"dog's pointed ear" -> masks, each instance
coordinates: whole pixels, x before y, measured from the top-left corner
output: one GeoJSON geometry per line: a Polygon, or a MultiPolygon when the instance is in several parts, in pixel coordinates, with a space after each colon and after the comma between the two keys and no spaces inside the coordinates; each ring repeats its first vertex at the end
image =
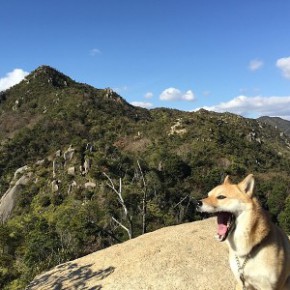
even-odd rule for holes
{"type": "Polygon", "coordinates": [[[239,188],[245,193],[251,197],[252,197],[254,188],[255,182],[253,175],[254,174],[249,174],[243,181],[239,183],[239,188]]]}
{"type": "Polygon", "coordinates": [[[230,180],[230,176],[228,175],[227,175],[224,180],[223,184],[231,184],[230,180]]]}

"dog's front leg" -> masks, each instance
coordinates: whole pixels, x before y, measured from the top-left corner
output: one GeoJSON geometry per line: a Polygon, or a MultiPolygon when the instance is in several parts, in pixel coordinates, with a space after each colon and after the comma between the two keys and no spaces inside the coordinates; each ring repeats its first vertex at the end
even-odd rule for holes
{"type": "Polygon", "coordinates": [[[243,290],[243,287],[239,284],[237,284],[235,288],[235,290],[243,290]]]}
{"type": "Polygon", "coordinates": [[[235,290],[244,290],[242,289],[252,290],[253,289],[254,290],[254,288],[250,287],[251,288],[244,288],[244,286],[240,284],[237,284],[235,288],[235,290]]]}

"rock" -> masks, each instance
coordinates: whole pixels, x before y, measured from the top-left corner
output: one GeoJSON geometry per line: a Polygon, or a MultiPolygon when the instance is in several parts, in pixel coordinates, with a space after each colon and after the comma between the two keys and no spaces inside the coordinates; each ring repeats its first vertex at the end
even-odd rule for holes
{"type": "Polygon", "coordinates": [[[15,171],[14,175],[14,179],[18,179],[16,178],[21,174],[22,174],[30,168],[26,165],[24,166],[19,168],[15,171]]]}
{"type": "Polygon", "coordinates": [[[60,180],[53,180],[51,183],[51,188],[52,192],[57,192],[59,189],[60,180]]]}
{"type": "Polygon", "coordinates": [[[214,217],[206,220],[164,228],[125,242],[58,266],[47,272],[36,277],[27,288],[27,290],[64,289],[94,289],[121,290],[125,289],[136,290],[144,289],[159,290],[171,290],[175,289],[182,290],[234,290],[235,280],[228,263],[228,252],[226,244],[218,242],[213,238],[216,231],[216,221],[214,217]]]}
{"type": "Polygon", "coordinates": [[[12,108],[13,111],[17,111],[18,108],[20,103],[19,100],[16,100],[14,106],[12,108]]]}
{"type": "Polygon", "coordinates": [[[66,162],[69,161],[71,161],[74,155],[75,149],[70,145],[68,149],[64,152],[63,157],[66,162]]]}
{"type": "Polygon", "coordinates": [[[53,178],[54,178],[56,177],[57,173],[63,166],[62,162],[57,159],[55,159],[55,161],[54,159],[52,163],[53,171],[53,178]]]}
{"type": "Polygon", "coordinates": [[[69,167],[67,171],[68,175],[75,176],[75,167],[73,166],[71,167],[69,167]]]}
{"type": "Polygon", "coordinates": [[[89,159],[85,159],[83,166],[84,170],[82,173],[82,174],[86,175],[88,173],[91,166],[91,160],[89,159]]]}
{"type": "Polygon", "coordinates": [[[40,160],[36,161],[36,163],[35,164],[39,166],[40,166],[44,165],[45,161],[45,159],[40,160]]]}
{"type": "Polygon", "coordinates": [[[113,91],[111,88],[106,88],[105,91],[105,98],[111,98],[112,97],[114,92],[113,91]]]}
{"type": "MultiPolygon", "coordinates": [[[[16,197],[17,193],[23,188],[21,187],[25,185],[30,181],[32,173],[28,172],[29,173],[25,174],[18,179],[13,186],[10,187],[4,194],[1,198],[0,203],[0,221],[1,223],[6,221],[10,216],[13,210],[16,197]]],[[[15,177],[16,175],[16,171],[14,175],[15,177]]]]}
{"type": "Polygon", "coordinates": [[[168,134],[169,136],[172,135],[176,134],[181,135],[185,134],[188,131],[184,128],[182,128],[182,119],[177,119],[176,123],[172,126],[171,125],[171,130],[169,134],[168,134]]]}
{"type": "Polygon", "coordinates": [[[93,150],[93,145],[91,143],[87,143],[86,145],[86,149],[84,150],[88,150],[90,152],[94,151],[93,150]]]}
{"type": "Polygon", "coordinates": [[[90,190],[96,187],[96,183],[92,182],[88,182],[84,184],[85,188],[85,189],[89,189],[90,190]]]}
{"type": "Polygon", "coordinates": [[[70,194],[72,192],[73,188],[77,186],[77,185],[76,181],[71,181],[73,182],[69,185],[68,190],[68,194],[70,194]]]}

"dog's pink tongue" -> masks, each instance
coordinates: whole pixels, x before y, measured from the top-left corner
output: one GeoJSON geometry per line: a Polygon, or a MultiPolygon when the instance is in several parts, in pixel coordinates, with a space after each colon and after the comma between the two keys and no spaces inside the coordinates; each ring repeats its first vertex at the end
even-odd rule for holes
{"type": "Polygon", "coordinates": [[[218,233],[221,237],[222,236],[226,234],[228,229],[227,225],[228,219],[228,214],[226,213],[220,212],[222,213],[218,213],[217,217],[218,229],[218,233]]]}
{"type": "Polygon", "coordinates": [[[227,232],[227,226],[222,224],[219,224],[218,227],[218,234],[221,236],[225,235],[227,232]]]}

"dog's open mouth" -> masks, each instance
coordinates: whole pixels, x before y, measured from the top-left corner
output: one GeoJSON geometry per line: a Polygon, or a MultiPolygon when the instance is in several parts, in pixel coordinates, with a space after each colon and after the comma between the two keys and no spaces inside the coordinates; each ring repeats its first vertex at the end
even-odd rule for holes
{"type": "Polygon", "coordinates": [[[218,212],[217,215],[217,221],[218,225],[217,236],[216,236],[218,241],[223,242],[227,238],[229,234],[232,230],[234,226],[234,215],[228,212],[218,212]]]}

